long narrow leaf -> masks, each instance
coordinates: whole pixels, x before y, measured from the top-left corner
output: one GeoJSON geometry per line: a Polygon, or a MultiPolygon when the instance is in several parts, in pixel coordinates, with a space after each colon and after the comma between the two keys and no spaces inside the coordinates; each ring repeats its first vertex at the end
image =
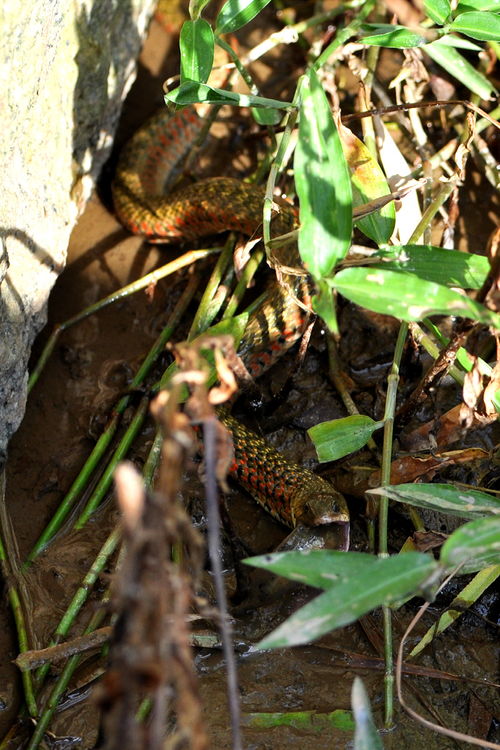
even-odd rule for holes
{"type": "Polygon", "coordinates": [[[455,49],[449,46],[442,39],[425,46],[425,52],[448,73],[453,76],[462,84],[466,86],[474,93],[484,99],[488,100],[495,90],[487,78],[478,71],[455,49]]]}
{"type": "Polygon", "coordinates": [[[500,517],[496,516],[476,520],[463,525],[452,534],[443,545],[440,557],[442,564],[449,569],[454,569],[457,565],[461,565],[460,574],[475,572],[491,565],[500,565],[500,517]]]}
{"type": "Polygon", "coordinates": [[[447,514],[469,519],[474,519],[479,516],[492,515],[500,515],[500,499],[479,491],[459,488],[452,485],[431,483],[429,484],[409,484],[391,485],[367,491],[371,494],[386,496],[393,500],[414,506],[428,509],[447,514]]]}
{"type": "Polygon", "coordinates": [[[311,71],[303,81],[298,144],[295,153],[295,178],[300,207],[299,251],[306,267],[315,278],[322,279],[330,274],[339,260],[344,257],[349,249],[352,229],[352,202],[349,172],[343,153],[341,142],[331,114],[326,97],[315,72],[311,71]]]}
{"type": "Polygon", "coordinates": [[[264,569],[276,574],[315,588],[328,589],[335,585],[347,582],[350,578],[361,577],[370,569],[376,559],[372,554],[353,552],[345,552],[337,550],[310,550],[306,551],[294,551],[274,553],[250,558],[243,561],[247,564],[264,569]]]}
{"type": "Polygon", "coordinates": [[[196,81],[186,80],[177,88],[165,95],[165,100],[172,103],[182,106],[200,102],[205,102],[215,104],[229,104],[244,107],[269,107],[279,109],[288,109],[292,107],[292,103],[246,94],[240,94],[222,89],[215,88],[205,84],[200,83],[196,81]]]}
{"type": "Polygon", "coordinates": [[[180,76],[181,84],[187,79],[204,83],[208,80],[212,67],[214,55],[214,38],[212,29],[209,23],[200,17],[197,21],[186,21],[181,28],[179,44],[180,45],[181,67],[180,76]]]}
{"type": "Polygon", "coordinates": [[[416,321],[435,314],[449,315],[453,314],[472,319],[500,329],[500,315],[488,309],[456,291],[435,283],[421,279],[410,273],[363,268],[349,268],[340,272],[329,283],[344,296],[359,305],[379,313],[388,314],[406,321],[416,321]]]}
{"type": "Polygon", "coordinates": [[[261,10],[267,6],[270,0],[227,0],[218,14],[216,22],[216,35],[225,34],[234,32],[253,19],[261,10]]]}
{"type": "Polygon", "coordinates": [[[448,20],[451,14],[451,4],[449,0],[424,0],[424,9],[428,16],[437,24],[442,25],[448,20]]]}
{"type": "Polygon", "coordinates": [[[500,41],[500,16],[494,13],[484,12],[473,12],[460,13],[453,21],[449,27],[452,31],[460,32],[480,41],[500,41]]]}
{"type": "Polygon", "coordinates": [[[384,422],[376,422],[367,415],[353,415],[352,416],[320,423],[310,428],[307,432],[314,445],[320,462],[334,461],[358,450],[366,444],[375,430],[383,427],[384,422]]]}
{"type": "Polygon", "coordinates": [[[467,289],[479,289],[484,282],[490,269],[490,265],[486,257],[454,250],[449,250],[429,245],[404,245],[400,246],[382,246],[380,250],[376,255],[384,259],[383,268],[388,269],[405,271],[413,273],[419,277],[439,284],[467,289]]]}
{"type": "Polygon", "coordinates": [[[336,628],[349,624],[368,612],[382,605],[388,606],[420,592],[436,574],[439,565],[428,555],[410,552],[395,557],[380,559],[374,559],[369,571],[360,577],[350,577],[348,581],[335,586],[321,594],[289,618],[278,628],[257,644],[256,648],[261,649],[286,647],[308,643],[336,628]]]}
{"type": "MultiPolygon", "coordinates": [[[[383,171],[363,142],[359,139],[346,127],[339,127],[339,132],[345,157],[348,163],[351,176],[351,183],[353,202],[353,209],[382,197],[391,192],[383,171]]],[[[388,241],[394,231],[395,219],[395,208],[392,201],[379,210],[356,221],[356,226],[368,237],[379,245],[388,241]]]]}

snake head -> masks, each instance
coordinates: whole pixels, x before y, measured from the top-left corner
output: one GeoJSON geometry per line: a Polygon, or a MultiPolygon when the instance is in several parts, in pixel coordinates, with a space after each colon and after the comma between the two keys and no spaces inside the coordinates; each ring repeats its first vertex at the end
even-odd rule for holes
{"type": "Polygon", "coordinates": [[[291,504],[295,525],[300,523],[309,526],[317,526],[334,523],[339,524],[349,524],[349,511],[344,497],[322,478],[312,475],[316,481],[312,481],[295,494],[291,504]]]}

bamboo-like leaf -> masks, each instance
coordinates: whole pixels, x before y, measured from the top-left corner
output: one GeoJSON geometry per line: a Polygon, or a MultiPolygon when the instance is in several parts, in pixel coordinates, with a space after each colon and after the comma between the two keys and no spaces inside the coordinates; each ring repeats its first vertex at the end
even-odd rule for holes
{"type": "Polygon", "coordinates": [[[214,53],[214,38],[212,29],[209,23],[200,17],[197,21],[186,21],[182,26],[179,40],[181,69],[180,74],[181,85],[186,80],[191,80],[203,83],[207,81],[212,68],[214,53]]]}
{"type": "Polygon", "coordinates": [[[371,567],[376,559],[372,554],[353,552],[345,552],[337,550],[308,550],[306,551],[296,551],[280,552],[249,558],[243,561],[247,564],[264,569],[302,584],[306,584],[315,588],[328,589],[335,585],[348,582],[351,578],[362,577],[371,567]]]}
{"type": "Polygon", "coordinates": [[[490,265],[486,257],[474,254],[445,249],[428,245],[403,245],[401,246],[382,246],[380,251],[375,255],[384,259],[383,268],[411,272],[420,278],[435,282],[439,284],[467,289],[479,289],[484,282],[490,269],[490,265]]]}
{"type": "Polygon", "coordinates": [[[383,427],[384,422],[377,422],[368,416],[362,415],[354,415],[343,418],[320,423],[307,430],[308,434],[314,445],[320,462],[324,462],[336,460],[360,449],[367,443],[374,431],[383,427]]]}
{"type": "Polygon", "coordinates": [[[396,48],[412,48],[426,45],[434,41],[438,38],[437,32],[423,28],[416,30],[401,26],[389,24],[363,24],[361,28],[363,33],[359,41],[364,44],[383,47],[396,48]]]}
{"type": "Polygon", "coordinates": [[[451,570],[460,564],[460,574],[475,572],[491,565],[500,565],[500,516],[479,519],[465,524],[451,534],[442,547],[440,558],[443,565],[451,570]]]}
{"type": "Polygon", "coordinates": [[[253,19],[261,10],[267,6],[270,0],[228,0],[221,9],[217,17],[216,24],[216,35],[225,34],[234,32],[253,19]]]}
{"type": "Polygon", "coordinates": [[[339,260],[344,257],[349,249],[352,229],[352,203],[350,179],[339,136],[332,117],[325,94],[315,72],[311,70],[308,76],[303,80],[298,144],[295,153],[295,178],[300,207],[299,251],[305,265],[314,278],[321,279],[330,274],[339,260]]]}
{"type": "Polygon", "coordinates": [[[437,24],[442,25],[449,20],[451,13],[451,5],[449,0],[424,0],[424,9],[428,16],[437,24]]]}
{"type": "Polygon", "coordinates": [[[446,484],[418,484],[411,484],[390,485],[367,491],[371,494],[386,496],[393,500],[414,506],[428,509],[447,514],[469,519],[474,519],[479,516],[492,515],[500,515],[500,499],[492,495],[475,490],[465,489],[446,484]]]}
{"type": "Polygon", "coordinates": [[[475,39],[482,41],[500,41],[500,17],[497,13],[472,11],[463,13],[457,16],[449,26],[450,30],[462,33],[475,39]]]}
{"type": "Polygon", "coordinates": [[[229,104],[244,107],[269,107],[277,109],[288,109],[292,107],[292,103],[246,94],[240,94],[222,89],[212,87],[195,81],[185,80],[179,87],[170,92],[165,95],[166,104],[170,102],[180,106],[184,106],[200,102],[205,102],[215,104],[229,104]]]}
{"type": "MultiPolygon", "coordinates": [[[[382,169],[361,140],[356,137],[347,127],[343,126],[339,130],[343,151],[349,167],[354,208],[378,199],[390,193],[390,189],[382,169]]],[[[394,203],[390,202],[374,213],[360,219],[356,220],[356,226],[368,237],[379,245],[388,241],[393,232],[395,223],[395,210],[394,203]]]]}
{"type": "Polygon", "coordinates": [[[379,559],[374,558],[369,570],[361,577],[351,577],[346,581],[330,588],[299,610],[255,647],[261,649],[286,647],[308,643],[336,628],[349,624],[368,612],[382,605],[388,606],[404,599],[410,595],[415,595],[425,589],[438,572],[438,565],[429,555],[413,552],[409,552],[394,557],[379,559]]]}
{"type": "Polygon", "coordinates": [[[479,321],[500,329],[500,315],[488,309],[456,291],[435,283],[421,279],[410,273],[363,268],[349,268],[340,272],[329,283],[344,296],[359,305],[379,313],[387,314],[406,321],[417,321],[431,315],[439,314],[448,315],[453,314],[479,321]]]}
{"type": "MultiPolygon", "coordinates": [[[[454,47],[449,46],[443,38],[426,46],[424,51],[446,71],[457,79],[462,84],[466,86],[473,92],[482,98],[488,100],[495,90],[487,78],[473,67],[454,47]]],[[[455,37],[447,37],[453,40],[455,37]]]]}
{"type": "Polygon", "coordinates": [[[457,4],[456,14],[472,11],[493,11],[500,12],[500,0],[463,0],[457,4]]]}

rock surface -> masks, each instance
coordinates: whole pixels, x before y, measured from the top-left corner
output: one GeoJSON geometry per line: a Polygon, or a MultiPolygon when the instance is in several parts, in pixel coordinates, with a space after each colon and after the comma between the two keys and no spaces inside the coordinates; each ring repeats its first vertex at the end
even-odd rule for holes
{"type": "Polygon", "coordinates": [[[90,194],[99,171],[109,154],[122,102],[135,76],[135,62],[155,4],[154,0],[44,0],[36,3],[20,3],[16,0],[4,0],[0,8],[1,50],[2,130],[0,134],[0,172],[2,179],[0,212],[0,464],[5,459],[7,442],[22,420],[26,400],[27,364],[34,337],[46,322],[46,305],[50,290],[64,266],[70,233],[90,194]]]}

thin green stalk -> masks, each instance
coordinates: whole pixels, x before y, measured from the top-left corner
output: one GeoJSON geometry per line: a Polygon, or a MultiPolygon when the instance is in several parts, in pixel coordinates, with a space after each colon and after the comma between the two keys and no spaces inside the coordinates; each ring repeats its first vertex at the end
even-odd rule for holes
{"type": "MultiPolygon", "coordinates": [[[[54,687],[51,693],[47,704],[44,708],[28,746],[27,750],[37,750],[48,728],[59,703],[63,695],[67,689],[71,679],[81,660],[82,656],[79,653],[69,658],[54,687]]],[[[83,635],[88,635],[98,628],[106,615],[106,611],[105,607],[101,607],[92,617],[89,624],[85,630],[83,635]]]]}
{"type": "Polygon", "coordinates": [[[334,53],[344,46],[349,39],[356,35],[362,25],[375,6],[375,0],[368,0],[362,7],[354,20],[347,26],[339,30],[334,40],[327,47],[317,59],[312,67],[316,71],[326,63],[327,63],[334,53]]]}
{"type": "MultiPolygon", "coordinates": [[[[426,318],[422,321],[426,327],[444,347],[448,346],[450,339],[441,332],[438,326],[433,323],[430,319],[426,318]]],[[[466,349],[462,347],[457,351],[456,359],[460,365],[466,372],[470,372],[472,370],[474,363],[466,349]]],[[[488,363],[481,359],[479,361],[483,371],[491,376],[492,368],[488,363]]],[[[458,377],[453,376],[459,384],[463,384],[463,374],[459,369],[457,373],[458,377]]],[[[448,371],[452,374],[452,368],[448,371]]]]}
{"type": "Polygon", "coordinates": [[[408,244],[418,243],[422,236],[441,207],[446,201],[456,186],[456,179],[452,178],[450,180],[440,186],[437,194],[431,204],[427,207],[422,216],[410,239],[408,240],[408,244]]]}
{"type": "MultiPolygon", "coordinates": [[[[435,360],[439,357],[440,349],[431,338],[419,325],[415,323],[411,323],[410,325],[412,336],[416,343],[423,347],[431,357],[435,360]]],[[[464,382],[464,373],[455,365],[451,365],[448,370],[448,374],[453,378],[458,385],[463,386],[464,382]]]]}
{"type": "MultiPolygon", "coordinates": [[[[53,646],[60,643],[65,639],[79,612],[89,596],[93,588],[98,577],[114,552],[121,538],[121,534],[119,529],[115,528],[107,538],[91,566],[74,595],[58,625],[48,646],[53,646]]],[[[38,692],[52,664],[48,663],[38,669],[36,673],[36,686],[38,692]]]]}
{"type": "Polygon", "coordinates": [[[186,266],[215,253],[221,252],[219,247],[211,249],[202,249],[189,252],[150,273],[138,280],[124,287],[91,305],[55,328],[48,341],[37,363],[28,380],[28,394],[32,390],[55,347],[61,333],[95,313],[103,309],[112,303],[157,283],[161,279],[176,272],[186,266]]]}
{"type": "MultiPolygon", "coordinates": [[[[390,484],[393,435],[397,390],[399,382],[399,369],[408,329],[408,324],[402,321],[397,339],[391,371],[388,377],[388,382],[384,422],[383,450],[381,472],[381,487],[390,484]]],[[[384,722],[387,729],[393,726],[394,682],[394,668],[392,634],[392,616],[390,608],[383,607],[384,656],[385,662],[384,687],[385,695],[385,713],[384,722]]],[[[379,514],[379,556],[384,557],[388,556],[388,497],[383,495],[380,499],[379,514]]]]}
{"type": "Polygon", "coordinates": [[[285,162],[291,134],[295,126],[298,116],[297,104],[300,99],[301,80],[300,78],[294,97],[294,102],[295,108],[288,112],[286,118],[285,130],[279,144],[277,152],[270,169],[266,187],[266,192],[263,207],[263,235],[264,243],[268,257],[272,256],[271,247],[271,227],[272,209],[274,201],[274,189],[277,178],[285,162]]]}
{"type": "Polygon", "coordinates": [[[246,54],[241,60],[242,65],[247,65],[259,59],[275,47],[281,44],[291,44],[296,42],[297,37],[301,35],[309,29],[319,25],[322,25],[349,10],[357,10],[366,0],[356,0],[351,3],[340,4],[326,12],[317,14],[305,20],[291,25],[287,25],[281,30],[268,36],[264,41],[257,45],[246,54]]]}
{"type": "Polygon", "coordinates": [[[112,484],[114,471],[119,462],[124,459],[141,428],[148,412],[149,404],[149,397],[142,398],[130,424],[113,454],[96,487],[74,525],[74,529],[81,529],[98,507],[112,484]]]}
{"type": "Polygon", "coordinates": [[[261,248],[256,248],[245,266],[233,293],[227,304],[222,316],[223,320],[232,317],[239,305],[250,282],[262,261],[264,257],[264,252],[261,248]]]}
{"type": "MultiPolygon", "coordinates": [[[[73,507],[77,499],[84,490],[110,444],[118,428],[121,416],[129,404],[129,396],[121,398],[114,410],[114,414],[105,432],[101,435],[87,460],[54,515],[29,554],[24,567],[29,565],[43,550],[57,532],[73,507]]],[[[193,275],[176,305],[165,327],[149,352],[131,384],[132,390],[140,386],[167,342],[175,332],[194,294],[199,282],[198,276],[193,275]]]]}
{"type": "Polygon", "coordinates": [[[219,307],[214,309],[212,303],[222,281],[224,275],[231,264],[234,241],[232,234],[226,242],[222,251],[212,272],[193,320],[190,331],[188,336],[188,340],[192,340],[209,327],[218,311],[219,307]]]}

